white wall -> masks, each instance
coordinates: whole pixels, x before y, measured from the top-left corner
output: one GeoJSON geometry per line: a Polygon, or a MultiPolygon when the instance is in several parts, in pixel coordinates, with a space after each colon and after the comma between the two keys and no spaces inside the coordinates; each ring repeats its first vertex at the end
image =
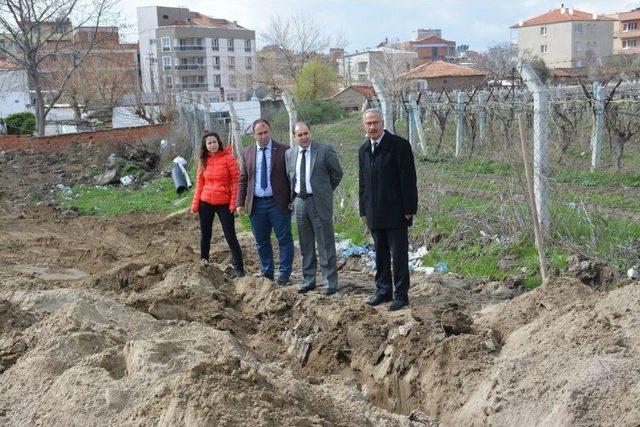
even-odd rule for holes
{"type": "Polygon", "coordinates": [[[4,69],[0,69],[0,117],[6,117],[11,114],[29,111],[34,112],[30,107],[30,98],[28,88],[26,72],[24,70],[4,69]]]}
{"type": "MultiPolygon", "coordinates": [[[[120,128],[131,127],[146,126],[150,124],[147,121],[142,119],[133,113],[130,108],[126,107],[113,107],[112,126],[113,129],[120,128]]],[[[156,109],[155,114],[159,113],[161,107],[154,107],[148,106],[144,108],[151,109],[156,109]]]]}

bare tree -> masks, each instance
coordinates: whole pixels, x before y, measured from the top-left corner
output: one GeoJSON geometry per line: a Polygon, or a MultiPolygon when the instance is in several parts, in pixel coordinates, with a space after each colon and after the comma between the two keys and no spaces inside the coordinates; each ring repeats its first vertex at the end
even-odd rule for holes
{"type": "Polygon", "coordinates": [[[10,61],[25,69],[29,80],[30,89],[34,92],[36,101],[36,129],[38,135],[44,135],[46,116],[63,93],[74,73],[81,65],[96,45],[100,43],[98,28],[110,22],[117,22],[115,7],[118,0],[30,0],[0,0],[0,29],[3,33],[3,39],[8,43],[0,44],[0,52],[10,61]],[[74,43],[74,32],[81,27],[93,29],[93,37],[88,37],[87,41],[82,43],[74,43]]]}
{"type": "Polygon", "coordinates": [[[313,19],[305,16],[294,16],[287,19],[276,17],[272,18],[261,36],[265,42],[270,53],[259,58],[263,72],[257,72],[256,82],[280,88],[286,85],[291,87],[297,83],[299,73],[305,63],[311,60],[317,60],[321,62],[325,59],[323,54],[330,46],[337,47],[344,47],[344,39],[340,36],[332,38],[321,31],[322,26],[317,24],[313,19]]]}
{"type": "Polygon", "coordinates": [[[394,100],[400,99],[402,95],[410,86],[410,80],[400,77],[411,69],[412,60],[418,56],[413,52],[409,52],[387,48],[382,48],[381,53],[374,57],[372,67],[373,73],[380,75],[382,83],[394,100]]]}
{"type": "Polygon", "coordinates": [[[506,42],[490,47],[487,51],[479,55],[475,59],[475,66],[486,72],[489,80],[501,80],[513,78],[513,69],[517,62],[518,54],[518,50],[516,46],[506,42]]]}

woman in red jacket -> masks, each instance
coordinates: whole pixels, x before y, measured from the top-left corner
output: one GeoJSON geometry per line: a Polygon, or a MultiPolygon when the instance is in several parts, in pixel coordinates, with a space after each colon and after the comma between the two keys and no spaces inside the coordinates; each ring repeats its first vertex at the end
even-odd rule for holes
{"type": "Polygon", "coordinates": [[[218,134],[214,132],[206,132],[201,139],[196,188],[192,203],[191,212],[199,214],[201,234],[200,246],[201,262],[204,266],[209,265],[210,244],[212,235],[213,216],[218,215],[225,238],[231,250],[233,261],[233,275],[237,277],[245,276],[241,249],[236,236],[234,212],[236,207],[236,200],[238,184],[239,170],[237,163],[230,150],[225,150],[218,134]]]}

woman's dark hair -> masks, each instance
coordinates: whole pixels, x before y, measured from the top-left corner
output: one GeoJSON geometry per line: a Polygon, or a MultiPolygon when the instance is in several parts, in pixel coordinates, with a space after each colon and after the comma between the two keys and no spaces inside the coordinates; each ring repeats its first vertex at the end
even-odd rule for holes
{"type": "Polygon", "coordinates": [[[206,160],[208,151],[206,147],[206,139],[212,136],[216,138],[218,142],[218,151],[224,151],[224,145],[221,139],[217,133],[212,131],[206,131],[203,135],[201,139],[199,159],[199,164],[200,168],[204,171],[206,164],[206,160]]]}

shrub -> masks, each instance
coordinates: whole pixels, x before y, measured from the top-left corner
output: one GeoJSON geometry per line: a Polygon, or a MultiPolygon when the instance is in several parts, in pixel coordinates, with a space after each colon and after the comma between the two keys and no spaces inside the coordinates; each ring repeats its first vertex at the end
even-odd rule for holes
{"type": "MultiPolygon", "coordinates": [[[[322,123],[332,122],[346,116],[345,110],[340,105],[333,101],[327,100],[313,100],[311,101],[302,101],[296,102],[297,116],[299,120],[307,122],[311,125],[322,123]]],[[[272,120],[272,127],[279,129],[288,129],[288,112],[283,108],[275,114],[272,120]]]]}
{"type": "Polygon", "coordinates": [[[36,125],[35,115],[29,112],[24,112],[20,113],[15,113],[8,116],[5,120],[7,127],[7,133],[12,135],[29,134],[33,134],[35,130],[35,123],[36,125]]]}

